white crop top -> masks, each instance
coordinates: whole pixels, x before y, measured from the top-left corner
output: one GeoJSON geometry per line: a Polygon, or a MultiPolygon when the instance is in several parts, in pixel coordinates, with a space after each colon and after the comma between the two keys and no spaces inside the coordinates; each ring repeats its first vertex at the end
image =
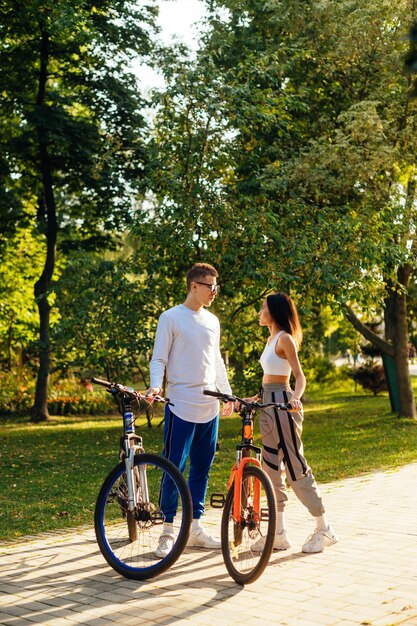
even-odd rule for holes
{"type": "Polygon", "coordinates": [[[269,375],[289,376],[291,372],[291,367],[287,359],[283,359],[276,354],[275,349],[278,340],[280,336],[284,331],[280,331],[272,338],[270,342],[266,344],[265,348],[260,358],[260,363],[262,367],[264,374],[269,375]]]}

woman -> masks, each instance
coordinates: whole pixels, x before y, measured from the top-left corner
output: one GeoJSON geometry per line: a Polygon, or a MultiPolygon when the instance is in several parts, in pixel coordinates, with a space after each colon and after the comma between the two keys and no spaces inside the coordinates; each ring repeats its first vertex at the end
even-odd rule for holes
{"type": "MultiPolygon", "coordinates": [[[[303,407],[300,399],[305,391],[306,380],[299,361],[297,352],[302,340],[302,332],[296,308],[290,297],[282,293],[275,293],[266,297],[259,315],[259,325],[268,327],[270,335],[260,360],[263,371],[261,402],[290,402],[294,410],[290,412],[270,408],[262,411],[260,417],[260,427],[263,444],[263,463],[265,471],[271,478],[277,498],[277,533],[274,544],[274,550],[285,550],[291,546],[285,527],[284,510],[288,498],[286,492],[285,475],[295,494],[307,508],[316,521],[316,528],[303,545],[302,551],[308,553],[322,552],[326,546],[334,545],[338,540],[327,520],[319,490],[311,470],[304,456],[301,438],[303,417],[303,407]],[[294,392],[290,387],[289,382],[291,370],[295,379],[294,392]]],[[[262,538],[251,547],[255,551],[260,551],[262,545],[262,538]]]]}

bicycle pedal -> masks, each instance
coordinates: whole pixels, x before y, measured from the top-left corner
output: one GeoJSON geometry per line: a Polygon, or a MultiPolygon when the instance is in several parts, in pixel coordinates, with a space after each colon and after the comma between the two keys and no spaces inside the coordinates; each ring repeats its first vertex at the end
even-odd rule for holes
{"type": "Polygon", "coordinates": [[[161,511],[159,511],[157,512],[151,513],[151,517],[153,525],[154,524],[161,524],[165,522],[165,517],[161,511]]]}
{"type": "Polygon", "coordinates": [[[260,515],[262,520],[268,521],[269,519],[269,509],[261,508],[260,515]]]}
{"type": "Polygon", "coordinates": [[[225,498],[224,494],[218,493],[212,493],[210,499],[210,504],[212,508],[223,508],[225,503],[226,498],[225,498]]]}

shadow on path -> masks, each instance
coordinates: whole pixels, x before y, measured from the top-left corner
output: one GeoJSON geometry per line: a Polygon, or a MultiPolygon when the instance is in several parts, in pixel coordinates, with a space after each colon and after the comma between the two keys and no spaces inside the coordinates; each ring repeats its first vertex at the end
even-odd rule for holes
{"type": "Polygon", "coordinates": [[[10,626],[27,626],[28,620],[39,623],[48,623],[62,618],[79,623],[81,615],[83,625],[94,626],[103,618],[115,613],[132,617],[143,614],[143,619],[150,618],[162,626],[167,626],[190,615],[206,611],[214,604],[220,603],[239,593],[243,589],[230,578],[225,570],[215,574],[214,570],[222,566],[218,557],[218,552],[192,553],[187,550],[171,569],[155,578],[143,581],[137,581],[125,579],[109,568],[102,558],[97,549],[66,558],[71,549],[82,549],[88,542],[77,542],[55,546],[48,545],[43,548],[31,548],[20,555],[16,555],[12,562],[2,564],[0,575],[0,613],[3,613],[1,623],[10,626]],[[178,607],[173,616],[171,597],[184,596],[184,589],[191,587],[195,590],[202,590],[202,594],[189,594],[186,608],[178,607]]]}

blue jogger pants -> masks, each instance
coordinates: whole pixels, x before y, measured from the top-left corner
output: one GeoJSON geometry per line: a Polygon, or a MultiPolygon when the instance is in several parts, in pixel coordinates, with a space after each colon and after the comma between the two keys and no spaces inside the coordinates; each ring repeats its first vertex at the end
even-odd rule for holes
{"type": "MultiPolygon", "coordinates": [[[[193,507],[193,519],[199,519],[204,512],[204,504],[208,482],[209,472],[215,455],[219,421],[218,416],[206,423],[194,423],[183,420],[172,413],[168,405],[165,409],[164,434],[164,447],[163,456],[173,463],[184,473],[189,456],[189,472],[188,483],[191,494],[193,507]]],[[[162,481],[161,488],[161,508],[165,516],[166,522],[172,523],[178,504],[177,499],[178,495],[169,478],[165,476],[162,481]]]]}

